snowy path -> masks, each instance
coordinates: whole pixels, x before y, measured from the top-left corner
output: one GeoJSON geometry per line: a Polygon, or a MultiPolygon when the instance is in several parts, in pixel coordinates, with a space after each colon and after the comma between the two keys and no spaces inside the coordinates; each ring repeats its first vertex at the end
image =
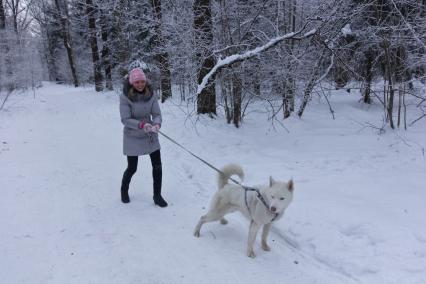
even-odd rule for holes
{"type": "Polygon", "coordinates": [[[145,157],[139,160],[139,169],[132,182],[130,191],[131,203],[124,206],[119,199],[119,186],[126,159],[121,153],[121,124],[119,120],[117,95],[113,93],[97,94],[87,89],[78,89],[47,84],[32,99],[32,94],[17,94],[9,99],[5,111],[0,112],[0,185],[2,192],[0,203],[1,228],[0,233],[0,279],[5,283],[277,283],[421,283],[426,277],[426,230],[422,216],[426,216],[424,182],[426,163],[417,143],[426,137],[425,130],[414,130],[406,145],[392,135],[381,137],[371,133],[358,135],[354,129],[347,128],[347,120],[333,126],[326,113],[312,112],[312,118],[291,123],[291,135],[265,130],[263,121],[247,121],[248,127],[238,130],[219,121],[200,120],[195,131],[176,105],[169,103],[162,106],[164,121],[163,131],[219,167],[235,160],[245,166],[247,185],[266,181],[270,174],[277,178],[294,178],[296,183],[296,197],[287,214],[272,231],[270,238],[271,252],[263,252],[257,242],[255,249],[258,258],[252,260],[245,256],[248,222],[237,214],[229,216],[229,225],[209,224],[203,227],[201,238],[194,238],[191,234],[199,216],[203,214],[216,187],[215,173],[165,139],[161,140],[164,177],[164,194],[170,205],[164,210],[153,206],[149,160],[145,157]],[[310,128],[312,121],[319,122],[310,128]]]}

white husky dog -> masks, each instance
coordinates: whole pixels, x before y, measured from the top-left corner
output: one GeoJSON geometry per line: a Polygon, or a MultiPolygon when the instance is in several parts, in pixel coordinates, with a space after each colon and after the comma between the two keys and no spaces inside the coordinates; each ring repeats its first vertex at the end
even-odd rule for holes
{"type": "Polygon", "coordinates": [[[263,229],[261,243],[263,250],[267,251],[271,250],[267,243],[267,237],[271,227],[272,223],[280,219],[283,215],[284,211],[288,206],[292,200],[294,188],[293,181],[283,182],[276,181],[270,176],[269,185],[260,186],[255,188],[244,187],[240,185],[229,184],[228,180],[233,174],[238,175],[242,181],[244,174],[242,169],[239,165],[231,164],[224,167],[219,175],[218,184],[219,189],[213,197],[209,210],[206,215],[202,216],[195,228],[194,236],[199,237],[201,226],[207,222],[220,221],[221,224],[227,224],[227,220],[223,217],[227,214],[235,211],[239,211],[250,220],[250,224],[247,248],[247,256],[254,258],[253,246],[259,229],[263,224],[263,229]]]}

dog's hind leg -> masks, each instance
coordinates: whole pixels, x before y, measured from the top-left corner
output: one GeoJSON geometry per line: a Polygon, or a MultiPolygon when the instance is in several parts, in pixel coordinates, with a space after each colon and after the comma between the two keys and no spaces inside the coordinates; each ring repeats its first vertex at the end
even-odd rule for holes
{"type": "Polygon", "coordinates": [[[256,257],[255,256],[253,249],[254,244],[258,231],[260,227],[257,223],[252,220],[250,224],[248,240],[247,252],[247,256],[252,258],[256,257]]]}
{"type": "Polygon", "coordinates": [[[228,213],[232,210],[231,209],[227,203],[222,201],[224,200],[218,195],[216,195],[213,199],[212,203],[209,210],[207,214],[201,217],[194,231],[194,236],[199,237],[200,235],[200,230],[203,224],[208,222],[212,222],[220,220],[221,223],[224,224],[223,222],[228,222],[223,217],[228,213]]]}
{"type": "Polygon", "coordinates": [[[205,215],[201,217],[198,223],[195,228],[194,233],[193,233],[195,237],[200,237],[200,231],[201,227],[206,221],[205,222],[206,217],[205,215]]]}
{"type": "Polygon", "coordinates": [[[270,222],[269,224],[265,224],[263,227],[262,235],[261,239],[261,243],[262,249],[266,251],[270,251],[272,249],[268,246],[267,242],[267,238],[272,224],[270,222]]]}
{"type": "Polygon", "coordinates": [[[200,235],[200,230],[203,224],[208,222],[212,222],[220,220],[223,216],[223,214],[218,214],[218,213],[214,211],[210,211],[205,215],[201,217],[194,231],[194,236],[199,237],[200,235]]]}

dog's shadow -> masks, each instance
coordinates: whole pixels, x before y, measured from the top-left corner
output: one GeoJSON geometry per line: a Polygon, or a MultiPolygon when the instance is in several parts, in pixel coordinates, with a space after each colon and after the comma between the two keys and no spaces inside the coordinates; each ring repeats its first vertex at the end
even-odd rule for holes
{"type": "MultiPolygon", "coordinates": [[[[202,232],[201,238],[215,240],[215,244],[222,248],[226,247],[227,250],[241,247],[241,244],[246,244],[241,240],[246,240],[247,236],[249,224],[247,220],[244,217],[230,214],[231,215],[227,215],[228,224],[223,225],[218,222],[211,223],[206,226],[204,232],[202,232]]],[[[283,249],[288,249],[295,252],[299,252],[301,248],[298,242],[278,227],[272,225],[269,243],[270,242],[283,249]]],[[[260,233],[256,238],[259,242],[260,233]]]]}
{"type": "Polygon", "coordinates": [[[241,240],[247,238],[247,230],[249,223],[243,217],[228,215],[227,218],[229,224],[223,225],[218,222],[211,223],[205,225],[204,232],[201,233],[201,237],[210,237],[216,240],[220,240],[227,244],[230,242],[241,243],[241,240]]]}

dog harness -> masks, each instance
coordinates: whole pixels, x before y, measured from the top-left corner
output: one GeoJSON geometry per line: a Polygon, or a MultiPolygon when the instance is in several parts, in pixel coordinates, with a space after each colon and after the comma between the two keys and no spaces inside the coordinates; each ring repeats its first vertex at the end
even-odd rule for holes
{"type": "Polygon", "coordinates": [[[277,213],[272,212],[269,208],[269,206],[258,189],[251,187],[241,185],[243,188],[245,192],[245,203],[248,211],[251,217],[252,217],[252,214],[248,205],[247,197],[247,193],[248,191],[252,191],[256,192],[256,196],[262,203],[266,208],[268,212],[274,215],[274,216],[271,221],[272,222],[280,215],[277,213]]]}

